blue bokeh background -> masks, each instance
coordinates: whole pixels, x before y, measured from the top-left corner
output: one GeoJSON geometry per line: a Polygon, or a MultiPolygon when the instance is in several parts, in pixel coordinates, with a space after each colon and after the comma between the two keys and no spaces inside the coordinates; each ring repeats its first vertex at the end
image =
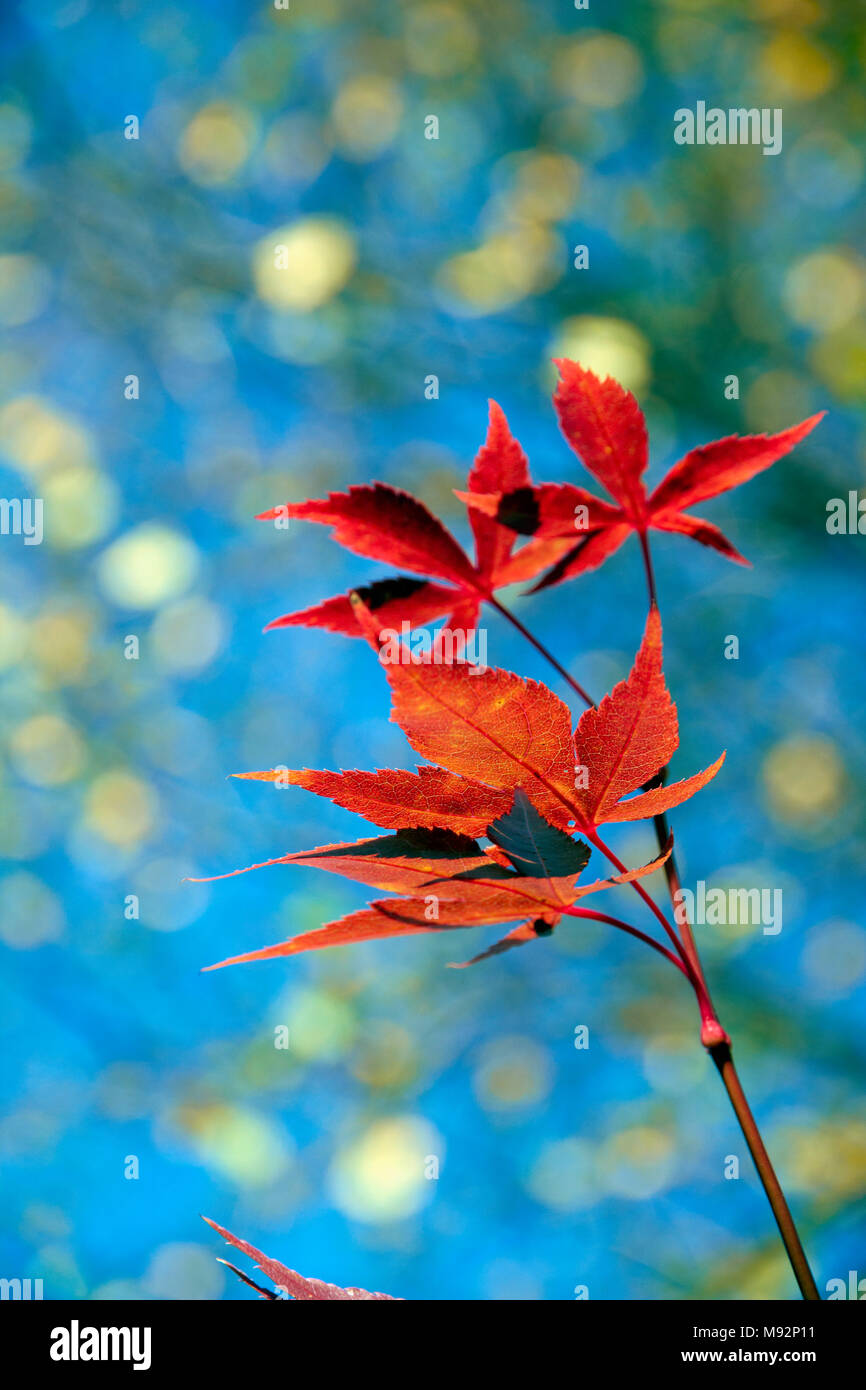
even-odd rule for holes
{"type": "MultiPolygon", "coordinates": [[[[298,790],[226,780],[232,771],[271,767],[414,767],[377,666],[362,643],[303,629],[261,634],[270,619],[387,572],[339,550],[320,527],[255,524],[262,508],[376,478],[416,491],[466,541],[466,518],[454,496],[485,433],[487,396],[499,400],[539,479],[587,481],[559,434],[550,404],[551,355],[568,354],[628,384],[648,413],[655,480],[688,447],[731,432],[774,430],[827,408],[820,430],[773,471],[702,509],[754,562],[746,571],[676,536],[654,539],[670,681],[682,723],[679,776],[729,750],[723,774],[673,818],[685,883],[783,889],[783,929],[699,927],[711,985],[822,1286],[864,1266],[863,617],[866,595],[862,537],[827,534],[827,501],[863,487],[866,278],[857,239],[863,211],[863,52],[856,7],[820,10],[806,0],[609,5],[586,13],[553,2],[290,5],[70,4],[12,6],[4,20],[0,129],[0,494],[44,499],[44,543],[0,536],[2,1079],[0,1276],[43,1278],[45,1297],[250,1298],[214,1259],[224,1248],[198,1218],[204,1212],[304,1273],[414,1298],[619,1298],[793,1297],[795,1291],[765,1202],[712,1065],[698,1046],[694,1003],[673,973],[632,942],[580,926],[466,972],[446,970],[496,932],[426,936],[202,975],[199,967],[322,923],[365,902],[364,889],[314,871],[280,867],[198,888],[181,880],[368,832],[360,819],[298,790]],[[784,150],[675,146],[672,112],[697,101],[784,109],[784,150]],[[273,269],[274,245],[288,245],[292,274],[273,269]],[[577,244],[589,247],[589,270],[571,266],[577,244]]],[[[598,573],[531,599],[504,596],[585,685],[600,692],[625,674],[640,637],[646,600],[634,542],[598,573]]],[[[566,689],[511,629],[488,615],[488,660],[566,689]]],[[[610,836],[630,863],[653,850],[648,826],[610,836]]],[[[634,922],[633,893],[610,898],[634,922]]]]}

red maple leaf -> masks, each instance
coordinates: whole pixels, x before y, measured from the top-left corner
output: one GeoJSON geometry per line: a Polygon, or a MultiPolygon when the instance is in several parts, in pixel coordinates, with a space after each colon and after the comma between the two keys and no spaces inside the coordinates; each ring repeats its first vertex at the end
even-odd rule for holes
{"type": "MultiPolygon", "coordinates": [[[[392,719],[400,725],[415,750],[439,765],[413,774],[399,771],[286,773],[276,770],[241,775],[271,781],[283,777],[396,830],[395,834],[286,854],[266,864],[308,864],[402,896],[371,903],[367,908],[295,938],[223,961],[220,965],[285,956],[323,947],[444,929],[520,921],[522,925],[477,960],[548,933],[582,896],[652,873],[669,857],[671,845],[653,862],[580,887],[577,881],[590,856],[589,846],[572,836],[575,828],[600,848],[596,829],[605,822],[641,819],[683,802],[716,774],[724,758],[686,780],[631,796],[665,765],[678,745],[677,715],[662,675],[661,623],[653,608],[632,672],[599,706],[584,713],[573,735],[569,709],[545,686],[502,670],[476,668],[467,663],[388,662],[384,667],[393,695],[392,719]],[[483,848],[472,836],[484,833],[492,843],[483,848]]],[[[372,646],[379,651],[378,622],[356,595],[352,607],[372,646]]]]}
{"type": "MultiPolygon", "coordinates": [[[[505,585],[534,578],[569,550],[574,537],[530,539],[515,555],[516,531],[478,508],[469,508],[475,543],[474,563],[443,524],[413,495],[378,482],[317,499],[275,507],[259,515],[259,520],[303,519],[332,526],[335,540],[354,552],[445,583],[420,580],[401,575],[377,581],[357,590],[382,627],[399,630],[405,621],[412,628],[449,614],[446,628],[462,634],[475,628],[481,603],[505,585]]],[[[525,454],[512,435],[502,409],[491,400],[488,433],[468,476],[469,497],[533,492],[525,454]]],[[[348,594],[338,595],[308,609],[283,615],[268,625],[268,629],[297,625],[319,627],[351,636],[360,635],[348,594]]]]}
{"type": "Polygon", "coordinates": [[[692,450],[674,465],[656,489],[648,496],[642,479],[648,462],[648,441],[645,419],[634,397],[610,377],[603,380],[573,361],[557,360],[561,378],[553,399],[564,437],[614,501],[606,502],[574,484],[549,484],[481,494],[480,490],[457,494],[471,508],[537,542],[572,539],[572,546],[535,587],[536,591],[595,568],[617,550],[633,531],[643,535],[651,528],[684,534],[744,565],[749,563],[714,524],[689,513],[689,508],[747,481],[786,454],[818,424],[824,411],[776,435],[732,436],[692,450]]]}
{"type": "Polygon", "coordinates": [[[573,735],[577,769],[575,791],[578,807],[577,826],[586,829],[605,823],[635,820],[655,816],[683,803],[715,777],[725,759],[724,753],[707,768],[683,780],[629,796],[648,782],[669,762],[679,743],[677,711],[665,684],[662,668],[662,629],[658,610],[653,606],[648,615],[643,641],[629,677],[615,687],[599,706],[585,710],[573,735]]]}
{"type": "MultiPolygon", "coordinates": [[[[494,668],[481,669],[466,663],[389,662],[383,666],[393,694],[392,721],[400,725],[415,750],[451,772],[504,791],[522,787],[539,811],[554,824],[566,829],[572,822],[585,833],[606,822],[646,818],[681,803],[713,777],[722,764],[724,754],[710,767],[688,779],[624,799],[654,777],[669,761],[678,744],[678,718],[662,675],[662,630],[657,608],[649,611],[643,640],[632,671],[596,709],[586,709],[572,739],[570,711],[546,685],[494,668]]],[[[378,647],[377,625],[360,601],[354,605],[371,644],[378,647]]]]}
{"type": "MultiPolygon", "coordinates": [[[[581,897],[651,874],[668,859],[672,845],[650,863],[579,887],[577,881],[591,854],[588,846],[548,823],[518,788],[513,809],[487,829],[494,846],[484,851],[472,841],[453,847],[462,853],[435,853],[447,832],[417,832],[417,857],[407,853],[407,834],[342,846],[334,846],[268,861],[268,865],[304,862],[407,897],[374,901],[366,908],[284,942],[233,957],[207,969],[286,956],[337,945],[465,927],[500,924],[527,918],[523,931],[512,932],[506,940],[509,947],[548,933],[581,897]]],[[[500,943],[474,959],[482,959],[508,947],[500,943]]]]}
{"type": "Polygon", "coordinates": [[[448,827],[454,831],[474,836],[483,833],[490,822],[509,809],[510,797],[471,778],[458,777],[440,767],[422,766],[414,773],[402,770],[344,771],[278,769],[235,774],[238,778],[273,782],[279,785],[297,785],[329,799],[345,809],[357,812],[376,825],[387,829],[448,827]]]}
{"type": "Polygon", "coordinates": [[[317,1279],[306,1278],[279,1262],[268,1257],[249,1243],[233,1234],[209,1218],[201,1218],[229,1243],[249,1257],[275,1286],[276,1292],[263,1289],[245,1274],[227,1261],[222,1261],[244,1282],[258,1291],[261,1296],[269,1300],[277,1300],[280,1293],[284,1293],[288,1299],[296,1301],[376,1300],[401,1301],[388,1294],[368,1292],[360,1288],[335,1286],[317,1279]]]}

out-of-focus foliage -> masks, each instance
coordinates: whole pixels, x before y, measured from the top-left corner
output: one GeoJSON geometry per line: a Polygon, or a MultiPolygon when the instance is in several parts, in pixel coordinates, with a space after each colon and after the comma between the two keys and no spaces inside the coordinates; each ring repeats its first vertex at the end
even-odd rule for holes
{"type": "MultiPolygon", "coordinates": [[[[1,1274],[44,1278],[46,1296],[237,1297],[196,1217],[202,1209],[302,1270],[411,1297],[570,1298],[581,1284],[597,1299],[791,1295],[770,1217],[712,1067],[698,1047],[691,996],[644,952],[584,923],[466,973],[444,970],[453,945],[430,936],[202,977],[198,966],[353,910],[362,893],[288,867],[205,888],[182,879],[360,833],[357,819],[297,790],[225,781],[227,772],[271,766],[412,766],[370,652],[338,637],[295,629],[260,635],[269,619],[379,574],[310,528],[254,525],[258,510],[375,477],[410,487],[466,533],[453,494],[484,434],[488,394],[501,401],[538,477],[586,482],[551,422],[552,355],[611,372],[636,391],[650,421],[653,483],[685,448],[731,431],[773,431],[828,407],[810,446],[710,511],[756,568],[743,572],[673,536],[656,544],[670,683],[680,709],[682,770],[727,745],[725,772],[675,819],[687,883],[783,888],[783,929],[701,927],[713,990],[823,1284],[862,1263],[863,1071],[863,540],[826,533],[826,502],[863,485],[866,278],[857,235],[863,212],[864,45],[859,7],[802,0],[625,2],[583,11],[547,2],[292,3],[291,7],[25,1],[4,19],[0,128],[0,494],[44,499],[44,543],[0,535],[0,811],[3,1067],[1,1274]],[[696,103],[783,108],[784,150],[675,145],[673,112],[696,103]],[[740,1155],[740,1180],[724,1179],[726,1155],[740,1155]]],[[[638,556],[622,553],[599,575],[513,606],[593,690],[624,676],[644,622],[638,556]]],[[[549,673],[509,629],[490,622],[488,660],[547,680],[549,673]]],[[[634,863],[652,856],[649,831],[624,827],[617,848],[634,863]]]]}

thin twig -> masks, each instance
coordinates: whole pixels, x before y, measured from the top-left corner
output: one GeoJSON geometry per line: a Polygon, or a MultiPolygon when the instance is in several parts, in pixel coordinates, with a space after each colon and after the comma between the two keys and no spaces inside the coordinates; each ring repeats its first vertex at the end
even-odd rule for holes
{"type": "Polygon", "coordinates": [[[491,596],[488,601],[533,646],[564,679],[586,705],[591,708],[595,705],[595,701],[558,661],[553,655],[512,612],[499,602],[495,597],[491,596]]]}
{"type": "MultiPolygon", "coordinates": [[[[596,702],[570,674],[544,645],[520,620],[495,598],[491,597],[489,601],[494,608],[513,625],[567,682],[589,708],[596,708],[596,702]]],[[[633,881],[632,885],[658,919],[680,955],[690,966],[690,978],[695,974],[700,980],[699,969],[695,968],[677,935],[656,905],[637,883],[633,881]]],[[[659,848],[664,852],[670,836],[665,822],[665,832],[662,836],[658,818],[654,819],[659,848]]],[[[599,840],[598,846],[617,867],[622,872],[625,868],[599,840]]],[[[704,1007],[700,992],[696,990],[704,1016],[704,1007]]],[[[678,901],[672,897],[675,909],[678,901]]]]}
{"type": "Polygon", "coordinates": [[[662,944],[639,929],[634,927],[615,917],[589,909],[570,908],[563,910],[563,915],[594,920],[613,926],[640,940],[661,954],[674,965],[692,982],[688,966],[662,944]]]}
{"type": "Polygon", "coordinates": [[[720,1043],[709,1050],[723,1082],[745,1138],[778,1226],[781,1237],[803,1298],[808,1301],[822,1301],[818,1290],[804,1249],[783,1191],[747,1100],[734,1065],[729,1043],[720,1043]]]}
{"type": "MultiPolygon", "coordinates": [[[[692,928],[682,903],[681,882],[675,856],[671,852],[664,867],[675,918],[682,931],[682,941],[670,926],[664,915],[638,882],[632,880],[632,885],[661,923],[676,949],[679,958],[651,937],[621,921],[583,909],[572,909],[565,915],[593,917],[609,923],[644,941],[673,962],[690,980],[697,996],[702,1022],[702,1039],[719,1072],[745,1138],[778,1226],[779,1232],[803,1298],[810,1301],[821,1299],[790,1210],[739,1079],[730,1051],[730,1040],[719,1022],[707,985],[692,928]]],[[[596,703],[540,641],[503,605],[491,597],[490,602],[531,644],[565,680],[589,708],[596,703]]],[[[657,608],[657,591],[648,535],[639,532],[650,606],[657,608]]],[[[653,818],[660,849],[665,850],[670,834],[666,815],[661,813],[653,818]]],[[[621,872],[625,867],[596,834],[589,837],[621,872]]],[[[661,774],[663,780],[667,772],[666,767],[661,774]]]]}
{"type": "MultiPolygon", "coordinates": [[[[681,929],[683,944],[711,1011],[715,1014],[696,944],[682,897],[680,875],[673,851],[666,863],[666,876],[676,920],[681,929]]],[[[645,532],[639,532],[650,606],[658,611],[657,590],[648,536],[645,532]]],[[[662,813],[655,820],[657,837],[664,835],[666,841],[669,830],[666,814],[662,813]]],[[[666,777],[668,769],[666,765],[661,772],[662,780],[666,777]]]]}
{"type": "MultiPolygon", "coordinates": [[[[708,1037],[703,1037],[728,1094],[778,1226],[779,1232],[803,1298],[809,1301],[820,1301],[820,1296],[795,1224],[781,1186],[740,1082],[731,1054],[730,1040],[719,1024],[708,989],[692,929],[684,909],[677,920],[682,932],[683,943],[700,986],[700,995],[710,1012],[710,1020],[704,1019],[704,1030],[712,1019],[718,1025],[720,1035],[715,1042],[709,1043],[708,1037]]],[[[640,535],[650,606],[657,608],[657,591],[648,536],[642,531],[640,535]]],[[[668,881],[676,912],[676,904],[681,901],[678,870],[671,854],[669,861],[668,881]]],[[[662,818],[665,829],[667,818],[662,818]]]]}

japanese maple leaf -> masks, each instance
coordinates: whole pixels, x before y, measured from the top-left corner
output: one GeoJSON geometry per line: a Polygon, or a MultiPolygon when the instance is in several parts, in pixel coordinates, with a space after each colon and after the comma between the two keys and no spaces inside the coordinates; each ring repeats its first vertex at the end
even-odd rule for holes
{"type": "Polygon", "coordinates": [[[277,1300],[281,1292],[294,1301],[375,1300],[401,1301],[388,1294],[368,1292],[354,1287],[343,1288],[315,1279],[307,1278],[264,1254],[249,1243],[233,1234],[207,1217],[201,1218],[226,1241],[248,1256],[275,1285],[276,1293],[264,1289],[228,1261],[222,1261],[242,1280],[268,1300],[277,1300]]]}
{"type": "MultiPolygon", "coordinates": [[[[546,686],[498,669],[480,670],[467,664],[391,663],[383,665],[393,693],[393,717],[416,750],[440,766],[414,774],[402,772],[288,773],[278,770],[245,775],[271,781],[284,776],[396,830],[396,834],[284,855],[268,864],[307,864],[404,896],[371,903],[367,908],[298,937],[220,963],[261,960],[339,944],[457,927],[523,921],[497,949],[507,949],[550,930],[581,896],[654,871],[670,854],[670,847],[653,863],[583,887],[576,882],[589,857],[588,846],[568,833],[576,828],[599,848],[597,829],[602,823],[646,818],[683,802],[717,774],[725,754],[710,767],[682,781],[635,794],[667,764],[678,744],[677,714],[663,678],[661,625],[657,610],[652,609],[632,672],[596,708],[585,711],[573,735],[569,709],[546,686]],[[487,835],[491,845],[483,848],[472,835],[448,828],[455,823],[487,835]],[[435,825],[436,807],[447,804],[449,823],[435,825]]],[[[378,622],[356,595],[352,606],[372,646],[379,651],[378,622]]]]}
{"type": "MultiPolygon", "coordinates": [[[[567,551],[574,536],[532,539],[515,554],[516,531],[483,511],[471,507],[469,517],[475,540],[474,563],[449,531],[415,496],[379,482],[317,499],[275,507],[260,515],[259,520],[302,519],[332,526],[335,540],[358,554],[433,579],[416,579],[403,575],[382,579],[358,590],[381,627],[399,631],[405,621],[412,628],[448,615],[447,629],[464,633],[476,627],[480,604],[503,586],[533,578],[567,551]]],[[[511,433],[504,412],[491,400],[487,437],[468,476],[469,496],[531,492],[532,486],[525,454],[511,433]]],[[[266,630],[294,625],[320,627],[351,636],[360,635],[348,593],[272,621],[266,630]]]]}
{"type": "MultiPolygon", "coordinates": [[[[620,682],[598,707],[584,711],[573,737],[569,709],[547,686],[500,669],[474,667],[467,663],[389,662],[383,666],[393,694],[392,722],[399,723],[415,751],[449,771],[504,791],[522,787],[538,810],[556,826],[592,833],[600,824],[651,817],[682,803],[714,777],[724,761],[724,753],[711,766],[687,779],[630,796],[666,767],[679,742],[677,714],[662,673],[662,629],[658,609],[650,609],[640,650],[627,680],[620,682]]],[[[375,621],[357,598],[354,605],[371,645],[378,647],[375,621]]]]}
{"type": "Polygon", "coordinates": [[[677,712],[666,685],[662,668],[662,627],[657,607],[649,611],[642,643],[629,676],[604,697],[599,706],[585,710],[574,733],[576,825],[588,832],[598,825],[653,817],[685,802],[712,779],[724,763],[725,752],[707,768],[680,781],[629,795],[653,780],[668,763],[679,744],[677,712]]]}
{"type": "Polygon", "coordinates": [[[279,786],[297,785],[328,799],[345,809],[356,812],[377,826],[388,829],[449,827],[453,831],[473,836],[482,834],[490,823],[510,808],[511,798],[508,792],[491,788],[472,778],[463,778],[438,767],[423,765],[414,773],[402,770],[359,770],[337,771],[282,768],[233,774],[240,779],[269,781],[279,786]]]}
{"type": "Polygon", "coordinates": [[[577,881],[590,856],[589,846],[547,822],[518,787],[512,809],[487,828],[492,845],[485,851],[473,840],[444,831],[405,831],[393,836],[288,855],[267,864],[305,863],[341,874],[374,887],[408,895],[374,902],[369,907],[287,941],[234,957],[208,969],[255,960],[271,959],[331,946],[446,929],[499,924],[529,918],[518,931],[474,959],[478,960],[552,931],[564,913],[581,897],[653,873],[669,856],[672,845],[649,864],[583,886],[577,881]]]}
{"type": "Polygon", "coordinates": [[[612,378],[602,379],[573,361],[559,360],[560,381],[553,400],[565,439],[613,500],[603,500],[573,484],[544,484],[482,494],[479,488],[459,495],[471,508],[537,542],[572,538],[572,546],[535,587],[535,591],[596,568],[618,549],[633,531],[643,535],[651,528],[686,535],[741,564],[749,563],[713,523],[690,514],[689,509],[752,478],[790,451],[823,417],[823,411],[776,435],[731,436],[691,450],[673,466],[655,490],[648,495],[642,478],[649,460],[646,421],[634,397],[612,378]]]}
{"type": "MultiPolygon", "coordinates": [[[[489,864],[488,858],[472,838],[442,829],[413,829],[402,829],[395,834],[348,843],[323,846],[307,851],[292,853],[200,881],[214,881],[274,865],[300,864],[319,868],[382,890],[403,893],[419,892],[434,878],[441,878],[446,886],[451,877],[489,864]]],[[[447,889],[443,888],[442,896],[449,896],[447,889]]]]}

